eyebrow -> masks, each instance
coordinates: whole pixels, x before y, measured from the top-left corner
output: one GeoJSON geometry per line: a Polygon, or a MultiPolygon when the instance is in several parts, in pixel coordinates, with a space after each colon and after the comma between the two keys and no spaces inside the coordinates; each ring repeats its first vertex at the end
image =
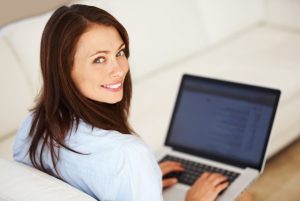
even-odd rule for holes
{"type": "MultiPolygon", "coordinates": [[[[102,53],[106,53],[106,54],[110,52],[109,50],[99,50],[96,52],[89,56],[91,57],[97,54],[102,53]]],[[[126,43],[122,43],[119,47],[118,50],[120,50],[122,46],[126,45],[124,44],[126,43]]]]}

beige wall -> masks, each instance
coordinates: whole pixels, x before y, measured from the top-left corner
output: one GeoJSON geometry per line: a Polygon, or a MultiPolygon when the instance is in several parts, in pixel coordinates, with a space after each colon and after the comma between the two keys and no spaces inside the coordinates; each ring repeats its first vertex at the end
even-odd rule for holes
{"type": "Polygon", "coordinates": [[[33,16],[48,11],[57,7],[61,5],[68,4],[69,0],[20,0],[0,0],[0,26],[1,26],[13,21],[27,17],[33,16]]]}

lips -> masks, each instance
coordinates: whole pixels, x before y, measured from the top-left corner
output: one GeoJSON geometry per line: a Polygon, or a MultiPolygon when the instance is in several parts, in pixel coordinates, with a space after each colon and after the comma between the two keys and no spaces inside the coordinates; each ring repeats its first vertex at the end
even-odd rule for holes
{"type": "Polygon", "coordinates": [[[101,86],[101,87],[109,91],[115,92],[121,90],[122,88],[122,82],[117,82],[117,83],[102,85],[101,86]]]}

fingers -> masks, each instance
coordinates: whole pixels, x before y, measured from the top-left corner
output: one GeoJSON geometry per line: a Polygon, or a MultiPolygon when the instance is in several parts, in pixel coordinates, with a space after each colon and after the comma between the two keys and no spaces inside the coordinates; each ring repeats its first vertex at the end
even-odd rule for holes
{"type": "Polygon", "coordinates": [[[179,181],[175,178],[171,178],[169,179],[164,179],[163,182],[163,188],[164,188],[170,187],[174,185],[179,181]]]}
{"type": "Polygon", "coordinates": [[[213,185],[217,185],[218,184],[226,181],[227,179],[228,178],[223,175],[218,173],[212,173],[204,172],[200,177],[198,180],[205,180],[210,181],[213,185]]]}
{"type": "Polygon", "coordinates": [[[179,171],[184,171],[184,169],[182,165],[180,163],[171,161],[165,161],[167,162],[163,162],[159,164],[160,167],[163,175],[165,175],[172,172],[179,171]]]}
{"type": "Polygon", "coordinates": [[[217,185],[222,183],[226,181],[227,181],[227,177],[224,176],[224,175],[216,173],[213,173],[208,176],[208,180],[212,182],[211,183],[215,186],[217,186],[217,185]]]}
{"type": "Polygon", "coordinates": [[[223,190],[227,188],[229,184],[229,182],[224,182],[226,183],[222,183],[218,185],[215,189],[216,193],[218,194],[223,190]]]}
{"type": "Polygon", "coordinates": [[[196,183],[203,184],[208,185],[206,186],[211,186],[211,187],[216,189],[219,192],[226,188],[228,185],[227,179],[224,175],[216,173],[210,173],[206,172],[202,174],[195,183],[196,184],[194,185],[198,185],[196,183]]]}
{"type": "Polygon", "coordinates": [[[210,174],[208,172],[204,172],[200,177],[200,178],[205,179],[207,179],[210,174]]]}
{"type": "MultiPolygon", "coordinates": [[[[224,175],[216,173],[210,173],[206,172],[201,175],[193,185],[195,189],[200,188],[202,188],[203,191],[205,188],[207,193],[211,192],[210,196],[211,195],[215,196],[223,190],[228,187],[229,183],[228,184],[227,179],[224,175]]],[[[160,167],[163,175],[169,174],[169,173],[177,171],[184,171],[183,165],[177,162],[170,161],[166,161],[159,164],[160,167]]],[[[163,187],[165,188],[170,187],[177,183],[179,181],[175,178],[171,178],[167,179],[163,179],[163,187]]]]}
{"type": "MultiPolygon", "coordinates": [[[[161,169],[163,175],[166,175],[172,172],[180,171],[184,171],[184,169],[181,163],[170,161],[166,161],[159,164],[159,165],[161,169]]],[[[175,178],[170,178],[166,179],[163,179],[163,187],[165,188],[170,187],[176,184],[179,181],[175,178]]]]}
{"type": "Polygon", "coordinates": [[[201,183],[207,180],[207,179],[210,174],[207,172],[203,172],[205,173],[201,174],[201,176],[196,180],[195,185],[197,183],[201,183]]]}
{"type": "Polygon", "coordinates": [[[187,193],[186,198],[186,200],[209,200],[211,201],[216,199],[219,193],[223,190],[229,186],[228,182],[226,182],[226,177],[220,174],[215,173],[211,173],[205,172],[200,176],[187,193]]]}

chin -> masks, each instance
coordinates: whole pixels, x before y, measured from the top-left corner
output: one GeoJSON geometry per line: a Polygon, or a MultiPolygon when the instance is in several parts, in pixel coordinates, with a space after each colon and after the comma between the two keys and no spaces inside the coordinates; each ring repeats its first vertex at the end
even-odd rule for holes
{"type": "Polygon", "coordinates": [[[99,97],[91,97],[89,98],[93,100],[101,103],[114,104],[119,102],[122,101],[123,97],[123,94],[118,94],[110,95],[112,94],[107,94],[107,96],[103,96],[103,95],[99,97]]]}
{"type": "Polygon", "coordinates": [[[120,100],[109,101],[105,103],[111,104],[115,104],[121,101],[123,99],[118,99],[120,100]]]}
{"type": "Polygon", "coordinates": [[[120,96],[122,97],[118,97],[106,100],[102,101],[99,102],[104,102],[110,104],[114,104],[119,102],[123,100],[121,99],[124,97],[120,96]]]}

